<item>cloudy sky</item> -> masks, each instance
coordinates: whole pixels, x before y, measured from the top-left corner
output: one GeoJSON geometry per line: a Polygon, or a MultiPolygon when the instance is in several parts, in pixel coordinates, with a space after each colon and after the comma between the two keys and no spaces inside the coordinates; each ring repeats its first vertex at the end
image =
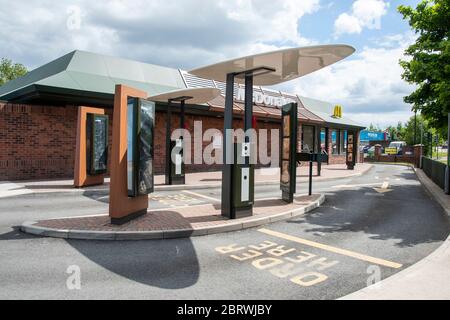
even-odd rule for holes
{"type": "Polygon", "coordinates": [[[302,78],[288,82],[277,88],[289,92],[342,104],[344,113],[360,123],[384,126],[407,120],[411,115],[410,106],[403,103],[402,97],[414,89],[400,79],[401,69],[398,64],[404,50],[415,38],[408,25],[397,12],[396,8],[401,4],[416,6],[419,0],[384,1],[380,0],[154,0],[77,1],[31,0],[0,0],[0,57],[7,57],[32,69],[75,49],[80,49],[172,67],[187,69],[243,55],[279,49],[285,47],[340,43],[348,44],[356,47],[356,53],[343,61],[302,78]]]}

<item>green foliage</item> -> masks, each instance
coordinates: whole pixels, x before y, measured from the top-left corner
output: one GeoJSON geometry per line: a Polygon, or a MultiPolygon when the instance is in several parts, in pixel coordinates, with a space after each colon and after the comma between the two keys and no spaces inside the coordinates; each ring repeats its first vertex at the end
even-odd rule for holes
{"type": "Polygon", "coordinates": [[[408,145],[412,145],[426,142],[427,133],[431,130],[428,123],[421,114],[417,114],[416,127],[415,126],[415,116],[410,117],[410,118],[403,128],[402,133],[402,140],[407,142],[408,145]],[[414,141],[414,134],[416,131],[416,141],[414,141]]]}
{"type": "Polygon", "coordinates": [[[375,132],[380,132],[383,130],[377,125],[375,126],[374,124],[370,123],[369,128],[368,126],[367,130],[375,132]]]}
{"type": "Polygon", "coordinates": [[[10,60],[3,57],[0,61],[0,86],[9,81],[24,75],[27,73],[27,68],[23,65],[18,63],[14,63],[10,60]]]}
{"type": "Polygon", "coordinates": [[[404,70],[402,78],[408,82],[417,85],[417,89],[408,96],[404,97],[404,101],[413,105],[413,110],[419,110],[428,121],[431,126],[439,129],[447,126],[447,115],[450,111],[450,0],[423,0],[415,9],[409,6],[399,6],[398,10],[409,23],[418,36],[416,42],[407,48],[405,54],[411,59],[405,60],[401,60],[400,63],[404,70]]]}

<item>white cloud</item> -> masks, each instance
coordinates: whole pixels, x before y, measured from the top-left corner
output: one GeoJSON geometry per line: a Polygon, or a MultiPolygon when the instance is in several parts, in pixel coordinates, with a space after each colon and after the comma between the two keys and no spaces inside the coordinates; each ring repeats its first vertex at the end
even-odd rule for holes
{"type": "Polygon", "coordinates": [[[344,33],[359,33],[363,30],[362,29],[360,22],[355,16],[347,14],[348,13],[343,13],[336,19],[335,24],[335,29],[339,34],[344,33]]]}
{"type": "Polygon", "coordinates": [[[347,33],[351,34],[354,33],[360,34],[363,28],[374,29],[380,29],[381,25],[381,17],[386,14],[389,6],[389,3],[382,0],[356,0],[352,6],[351,13],[343,13],[339,15],[334,24],[335,32],[336,37],[342,34],[347,33]]]}
{"type": "Polygon", "coordinates": [[[139,0],[129,1],[115,0],[106,2],[83,0],[74,0],[69,2],[44,0],[37,2],[0,0],[0,56],[9,57],[30,67],[36,67],[50,60],[75,49],[81,49],[175,67],[190,68],[232,57],[256,52],[261,49],[276,49],[286,46],[313,44],[313,41],[302,36],[298,31],[299,18],[319,10],[319,0],[305,0],[300,2],[296,0],[221,0],[217,1],[195,0],[157,0],[147,1],[139,0]],[[74,12],[68,8],[80,8],[80,21],[79,26],[70,21],[74,12]],[[71,25],[78,26],[74,28],[67,27],[71,25]]]}
{"type": "Polygon", "coordinates": [[[399,120],[406,121],[411,114],[411,106],[403,102],[403,97],[411,92],[414,88],[401,79],[402,68],[398,64],[399,59],[404,58],[403,53],[406,47],[414,41],[415,36],[409,33],[399,35],[387,36],[381,43],[388,41],[389,46],[366,47],[353,57],[304,77],[292,84],[291,90],[301,95],[342,104],[344,111],[349,117],[359,121],[363,124],[377,123],[383,126],[390,124],[396,124],[399,120]],[[396,46],[392,45],[395,40],[396,46]]]}

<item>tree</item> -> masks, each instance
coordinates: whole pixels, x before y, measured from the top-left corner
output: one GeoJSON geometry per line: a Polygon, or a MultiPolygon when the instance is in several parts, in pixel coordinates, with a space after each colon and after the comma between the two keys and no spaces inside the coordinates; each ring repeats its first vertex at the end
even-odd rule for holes
{"type": "Polygon", "coordinates": [[[28,72],[25,66],[21,64],[17,63],[13,63],[10,59],[2,58],[0,62],[0,86],[9,81],[24,75],[28,72]]]}
{"type": "Polygon", "coordinates": [[[417,89],[408,96],[404,97],[404,101],[413,105],[413,111],[419,110],[432,127],[441,128],[447,126],[447,113],[450,112],[450,0],[423,0],[415,9],[409,6],[399,6],[398,10],[409,23],[409,24],[418,36],[417,41],[406,49],[405,53],[411,60],[401,60],[399,64],[405,69],[401,77],[409,83],[417,85],[417,89]]]}
{"type": "Polygon", "coordinates": [[[421,114],[417,114],[416,125],[415,129],[415,116],[411,116],[409,120],[405,124],[403,133],[402,140],[407,142],[408,146],[409,145],[419,144],[421,141],[425,144],[427,140],[427,132],[432,131],[428,123],[421,114]],[[414,141],[414,135],[416,129],[416,141],[414,141]]]}
{"type": "Polygon", "coordinates": [[[377,132],[381,132],[382,131],[380,127],[377,125],[375,126],[374,124],[370,123],[369,127],[366,129],[369,131],[377,132]]]}

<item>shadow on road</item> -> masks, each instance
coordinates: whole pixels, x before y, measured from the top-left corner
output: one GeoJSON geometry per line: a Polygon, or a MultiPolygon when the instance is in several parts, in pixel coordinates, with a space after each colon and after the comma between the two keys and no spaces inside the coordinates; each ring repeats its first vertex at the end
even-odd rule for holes
{"type": "Polygon", "coordinates": [[[179,289],[188,287],[193,285],[198,281],[200,268],[196,253],[192,243],[190,239],[177,239],[167,240],[115,241],[96,241],[74,240],[67,240],[67,243],[93,262],[114,273],[122,276],[130,280],[138,282],[147,285],[167,289],[179,289]]]}
{"type": "Polygon", "coordinates": [[[109,204],[109,189],[105,189],[107,190],[87,190],[83,191],[82,196],[89,198],[93,200],[108,204],[109,204]]]}
{"type": "Polygon", "coordinates": [[[325,204],[311,213],[287,222],[293,224],[300,224],[304,225],[304,231],[313,233],[320,232],[324,233],[345,232],[365,232],[371,239],[380,240],[394,240],[399,247],[408,247],[423,243],[429,243],[443,241],[448,235],[450,231],[450,223],[448,217],[439,205],[430,199],[420,185],[395,185],[393,190],[385,193],[379,193],[372,188],[366,187],[355,190],[341,190],[328,194],[325,204]]]}
{"type": "Polygon", "coordinates": [[[11,231],[3,234],[0,234],[0,241],[19,240],[31,239],[38,238],[37,236],[32,235],[21,232],[19,226],[14,226],[11,231]]]}

